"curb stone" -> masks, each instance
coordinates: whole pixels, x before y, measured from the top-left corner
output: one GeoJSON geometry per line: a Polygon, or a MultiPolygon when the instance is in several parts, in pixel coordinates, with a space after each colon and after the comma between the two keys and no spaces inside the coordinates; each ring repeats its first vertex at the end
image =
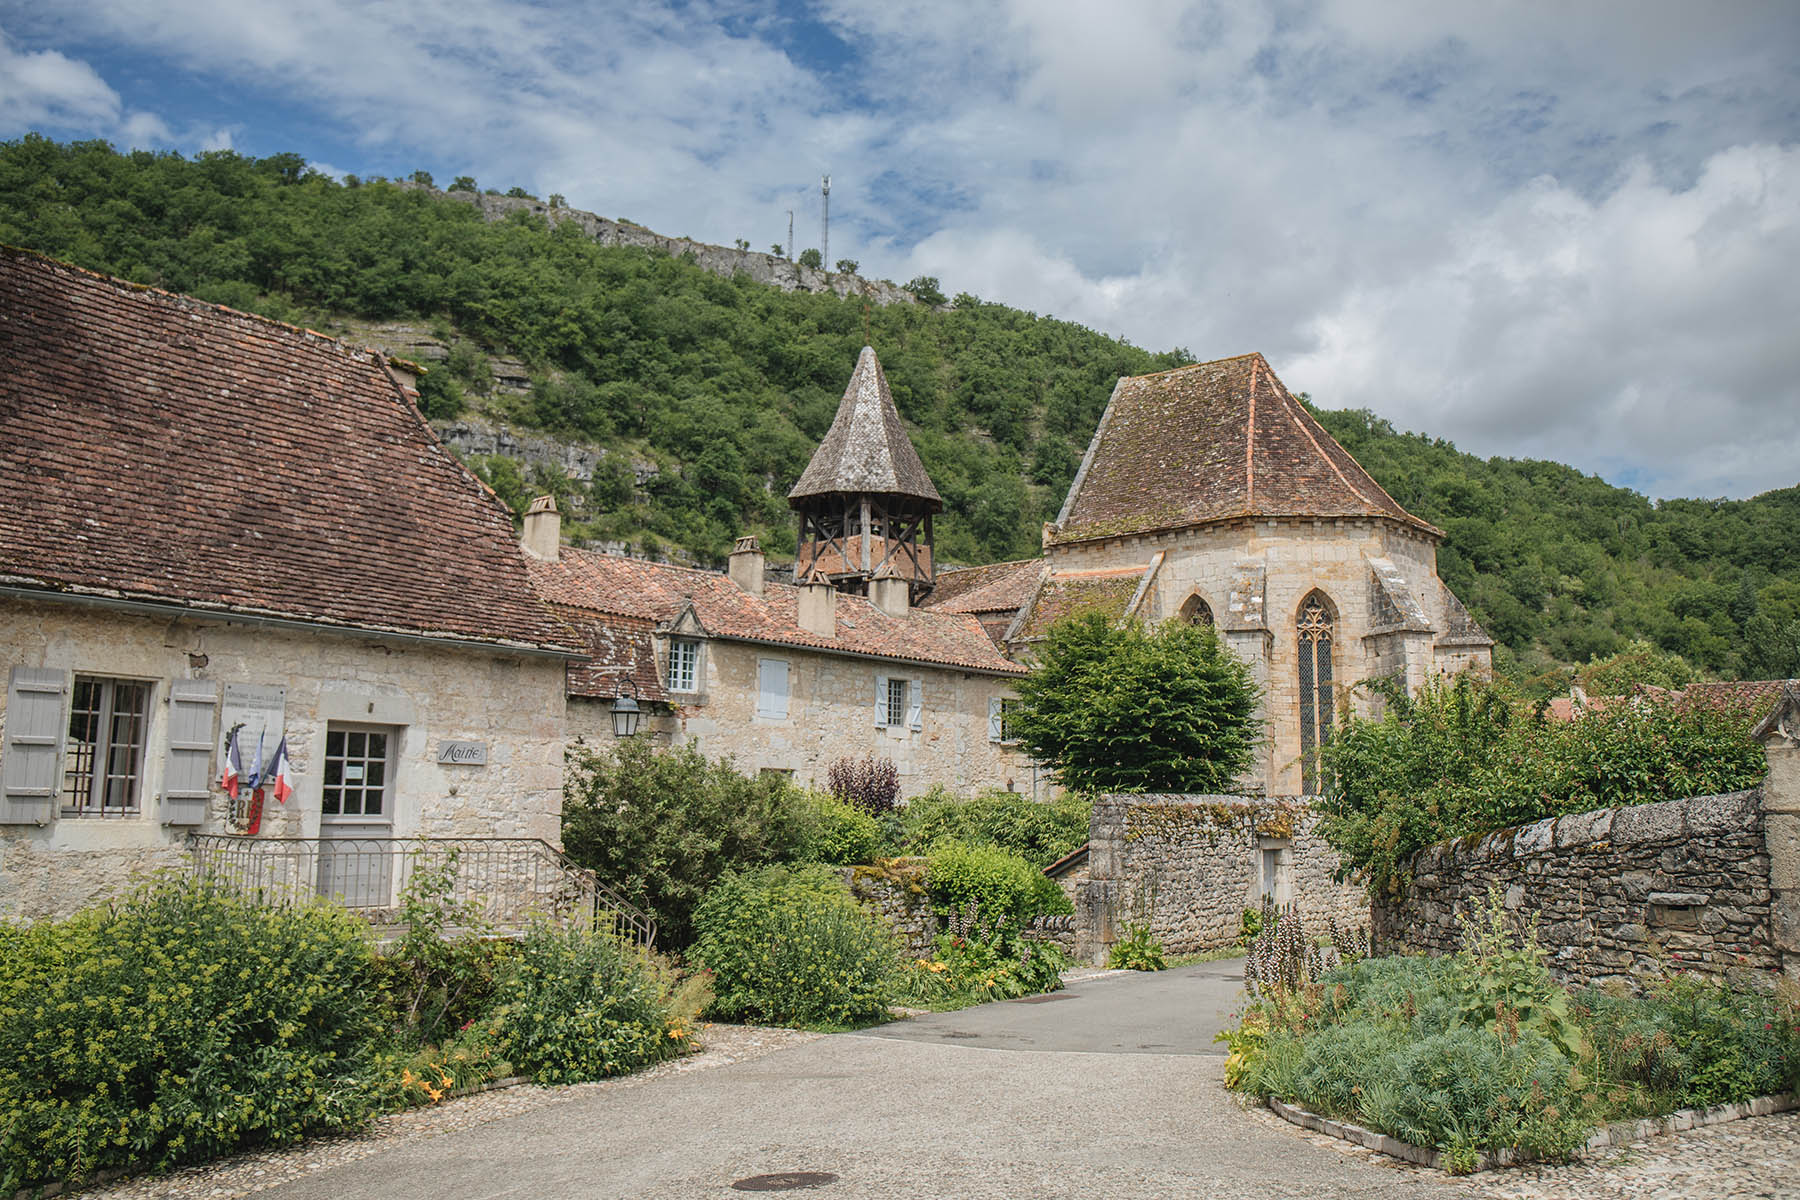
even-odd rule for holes
{"type": "MultiPolygon", "coordinates": [[[[1700,1109],[1683,1109],[1662,1117],[1610,1123],[1593,1134],[1578,1153],[1593,1153],[1666,1134],[1719,1125],[1751,1117],[1764,1116],[1800,1110],[1800,1094],[1784,1093],[1700,1109]]],[[[1270,1097],[1267,1107],[1281,1118],[1297,1126],[1332,1136],[1401,1160],[1447,1172],[1442,1152],[1420,1147],[1352,1123],[1329,1119],[1270,1097]]],[[[1541,1161],[1538,1155],[1503,1148],[1479,1157],[1472,1171],[1481,1172],[1541,1161]]]]}

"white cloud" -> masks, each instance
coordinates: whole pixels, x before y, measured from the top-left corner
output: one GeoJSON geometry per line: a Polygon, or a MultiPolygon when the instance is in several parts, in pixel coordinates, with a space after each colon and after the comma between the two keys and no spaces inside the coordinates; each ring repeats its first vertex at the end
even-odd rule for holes
{"type": "Polygon", "coordinates": [[[86,62],[71,59],[54,50],[21,53],[13,49],[0,32],[0,123],[12,128],[104,124],[116,121],[120,107],[119,97],[86,62]]]}
{"type": "MultiPolygon", "coordinates": [[[[819,0],[814,14],[855,57],[825,64],[788,18],[736,0],[569,8],[512,0],[284,5],[275,0],[70,0],[34,18],[32,45],[100,44],[318,114],[335,145],[279,147],[344,160],[360,144],[386,173],[423,167],[501,187],[517,184],[673,233],[764,246],[783,236],[793,207],[799,248],[817,243],[817,176],[834,175],[832,257],[856,257],[871,275],[937,274],[946,287],[1082,321],[1157,349],[1180,343],[1204,358],[1261,348],[1290,383],[1333,405],[1357,404],[1485,453],[1537,453],[1648,480],[1652,490],[1738,493],[1795,482],[1791,413],[1799,374],[1786,327],[1800,300],[1782,265],[1796,258],[1795,114],[1800,30],[1789,0],[1481,4],[1434,0],[1314,0],[1302,5],[1153,0],[1107,8],[1077,1],[819,0]]],[[[0,43],[0,68],[29,59],[39,82],[0,91],[0,116],[17,129],[60,111],[103,132],[192,146],[252,141],[235,111],[172,134],[155,116],[122,113],[119,97],[86,64],[49,49],[19,55],[0,43]]]]}

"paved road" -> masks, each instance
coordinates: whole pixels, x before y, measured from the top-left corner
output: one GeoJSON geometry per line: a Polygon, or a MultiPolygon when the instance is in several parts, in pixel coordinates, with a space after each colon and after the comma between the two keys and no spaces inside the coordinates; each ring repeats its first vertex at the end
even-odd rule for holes
{"type": "Polygon", "coordinates": [[[1222,1061],[1209,1039],[1240,996],[1236,964],[1217,962],[1154,975],[1109,976],[1077,983],[1059,1001],[1003,1003],[810,1042],[764,1058],[586,1097],[446,1136],[401,1143],[392,1150],[322,1171],[265,1193],[291,1200],[390,1197],[730,1197],[732,1181],[777,1171],[829,1172],[839,1180],[806,1195],[824,1197],[1205,1197],[1211,1200],[1289,1196],[1380,1197],[1444,1196],[1439,1182],[1312,1144],[1287,1127],[1238,1111],[1219,1083],[1222,1061]]]}

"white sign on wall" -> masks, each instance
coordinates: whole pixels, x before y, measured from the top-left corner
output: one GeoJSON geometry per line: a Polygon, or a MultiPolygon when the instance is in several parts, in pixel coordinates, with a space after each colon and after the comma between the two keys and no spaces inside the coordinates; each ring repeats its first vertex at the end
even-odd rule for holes
{"type": "Polygon", "coordinates": [[[447,764],[486,766],[488,759],[488,746],[486,742],[468,741],[445,741],[438,744],[437,763],[447,764]]]}
{"type": "Polygon", "coordinates": [[[242,775],[246,782],[257,775],[260,767],[273,768],[274,752],[284,736],[285,687],[227,683],[223,689],[217,766],[214,772],[215,782],[223,772],[229,736],[236,729],[242,775]],[[267,762],[258,762],[259,747],[261,755],[267,762]]]}

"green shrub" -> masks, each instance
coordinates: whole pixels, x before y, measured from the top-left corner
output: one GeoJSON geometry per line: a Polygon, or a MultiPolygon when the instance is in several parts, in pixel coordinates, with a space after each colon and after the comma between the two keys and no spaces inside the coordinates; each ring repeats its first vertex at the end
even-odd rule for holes
{"type": "Polygon", "coordinates": [[[1586,1020],[1603,1077],[1614,1087],[1613,1102],[1631,1115],[1690,1107],[1707,1107],[1800,1088],[1800,1001],[1790,989],[1778,993],[1732,988],[1712,977],[1686,972],[1654,982],[1642,997],[1617,996],[1591,990],[1580,997],[1576,1008],[1586,1020]]]}
{"type": "Polygon", "coordinates": [[[1109,953],[1107,962],[1108,968],[1144,971],[1161,971],[1167,967],[1162,944],[1145,924],[1131,923],[1125,927],[1125,936],[1113,945],[1109,953]]]}
{"type": "Polygon", "coordinates": [[[1039,915],[1072,913],[1072,905],[1059,886],[1025,859],[994,846],[972,846],[953,840],[942,840],[931,849],[925,887],[939,913],[945,915],[962,910],[972,902],[989,919],[1005,919],[1017,930],[1039,915]]]}
{"type": "Polygon", "coordinates": [[[657,921],[659,945],[681,950],[692,940],[692,911],[710,885],[728,871],[801,857],[817,834],[817,811],[805,794],[778,777],[749,778],[736,772],[729,760],[708,761],[688,745],[661,752],[644,736],[618,741],[606,753],[578,747],[569,754],[564,788],[563,835],[568,855],[657,921]]]}
{"type": "Polygon", "coordinates": [[[1409,856],[1429,844],[1567,813],[1732,791],[1754,786],[1767,771],[1764,756],[1747,735],[1756,718],[1749,712],[1667,702],[1649,696],[1584,712],[1568,723],[1549,720],[1504,683],[1482,683],[1465,674],[1450,682],[1431,682],[1414,697],[1390,688],[1385,716],[1378,720],[1353,719],[1331,741],[1325,755],[1332,777],[1320,829],[1349,870],[1362,875],[1374,893],[1400,886],[1409,856]]]}
{"type": "Polygon", "coordinates": [[[826,793],[811,793],[809,797],[814,806],[815,824],[811,838],[802,855],[807,860],[826,864],[845,865],[870,863],[876,856],[883,840],[883,825],[877,818],[856,805],[826,793]]]}
{"type": "Polygon", "coordinates": [[[643,951],[610,934],[539,924],[522,941],[518,959],[499,989],[493,1027],[501,1050],[518,1071],[543,1084],[578,1082],[627,1073],[687,1050],[693,1014],[680,1009],[669,975],[643,951]]]}
{"type": "Polygon", "coordinates": [[[843,1026],[865,1023],[885,1017],[898,953],[892,933],[853,899],[835,871],[820,867],[794,868],[770,867],[727,876],[710,892],[695,913],[696,940],[692,960],[713,974],[714,1001],[710,1012],[720,1018],[800,1027],[843,1026]]]}
{"type": "Polygon", "coordinates": [[[956,840],[968,845],[993,845],[1022,857],[1042,869],[1087,843],[1093,802],[1084,797],[1066,793],[1051,801],[1036,801],[1020,793],[986,791],[969,798],[958,797],[939,787],[911,800],[904,811],[902,825],[906,851],[925,854],[939,840],[956,840]]]}
{"type": "Polygon", "coordinates": [[[0,940],[0,1193],[51,1180],[78,1181],[103,1168],[141,1162],[155,1168],[217,1156],[251,1145],[289,1143],[312,1134],[354,1130],[375,1114],[381,1094],[379,1050],[386,1035],[365,924],[326,904],[264,908],[211,880],[171,876],[149,884],[114,906],[90,909],[66,921],[9,930],[0,940]]]}
{"type": "Polygon", "coordinates": [[[478,1018],[489,1006],[498,982],[516,951],[515,942],[494,937],[474,906],[453,898],[461,851],[453,849],[438,862],[420,853],[403,892],[399,922],[407,930],[399,942],[376,956],[377,987],[392,1005],[396,1031],[407,1045],[428,1047],[444,1042],[478,1018]]]}
{"type": "Polygon", "coordinates": [[[1022,937],[1016,924],[1005,918],[985,918],[973,902],[947,918],[943,931],[936,937],[933,957],[905,964],[896,993],[907,1004],[944,1011],[992,1001],[1058,990],[1062,987],[1061,972],[1072,964],[1072,958],[1058,946],[1022,937]]]}

